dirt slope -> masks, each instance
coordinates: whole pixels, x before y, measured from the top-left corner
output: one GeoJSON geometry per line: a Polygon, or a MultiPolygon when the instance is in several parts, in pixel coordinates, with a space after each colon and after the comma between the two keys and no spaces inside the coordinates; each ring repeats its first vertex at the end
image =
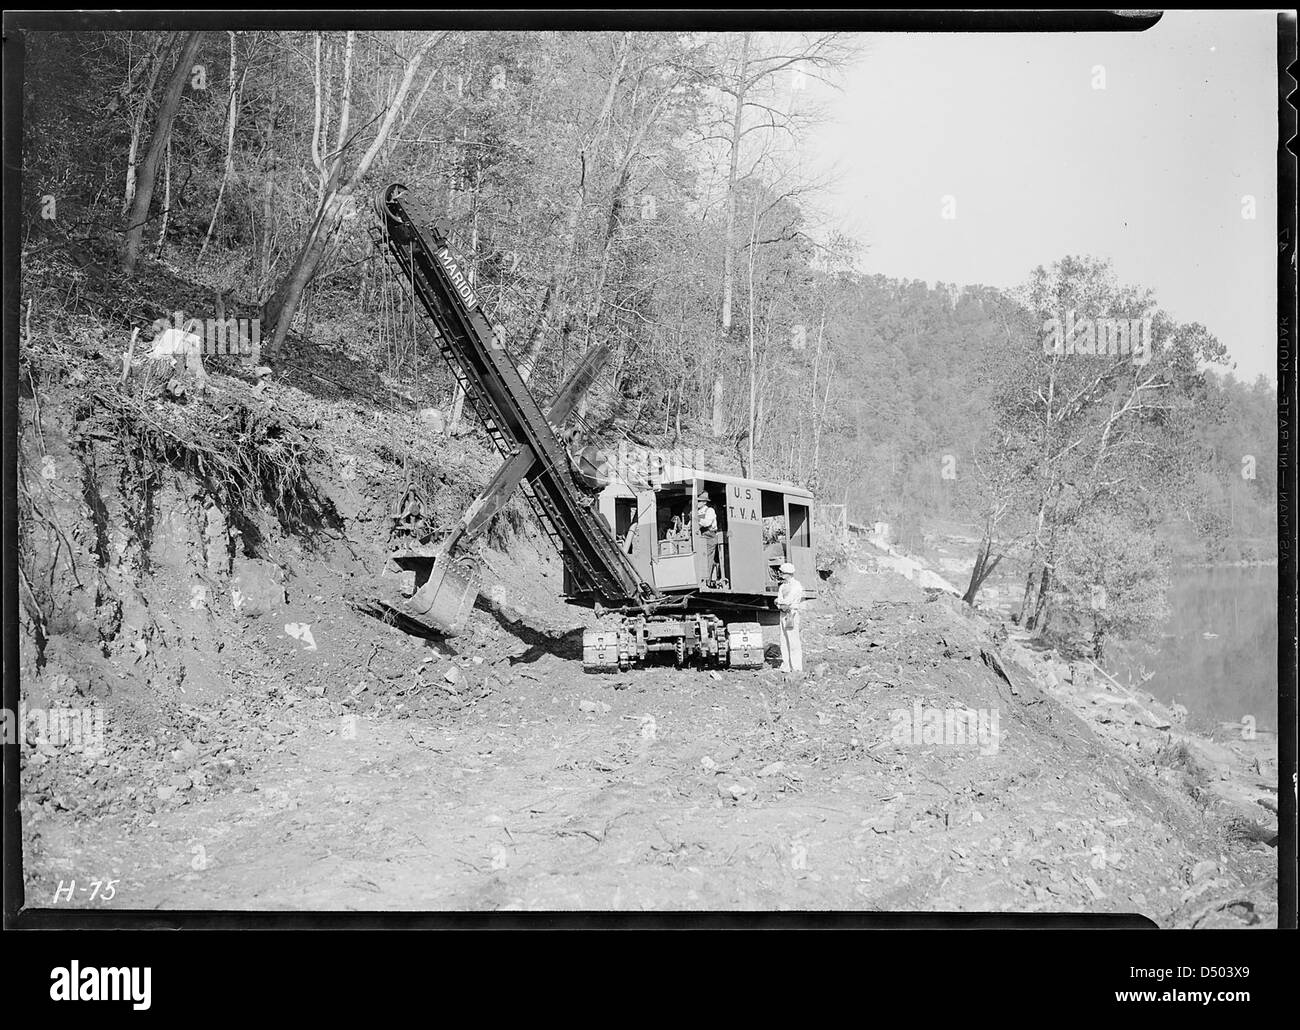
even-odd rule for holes
{"type": "Polygon", "coordinates": [[[437,519],[453,518],[496,467],[476,439],[435,440],[412,412],[393,413],[336,384],[369,382],[347,358],[312,355],[258,389],[246,371],[213,369],[210,391],[179,404],[118,383],[124,331],[92,334],[65,316],[51,319],[26,350],[22,445],[27,586],[21,687],[30,711],[92,713],[103,735],[54,741],[29,718],[21,757],[27,904],[153,908],[406,909],[882,909],[1144,912],[1163,925],[1275,924],[1275,851],[1228,830],[1243,819],[1156,745],[1120,738],[1077,713],[1037,657],[949,601],[875,589],[868,605],[841,589],[808,615],[808,678],[789,684],[774,670],[714,674],[658,668],[614,676],[585,676],[576,657],[584,614],[558,603],[560,567],[531,529],[498,534],[507,549],[486,551],[487,586],[466,634],[451,641],[412,636],[368,613],[387,535],[386,513],[410,475],[425,485],[437,519]],[[300,503],[289,509],[259,481],[233,501],[195,461],[197,441],[298,460],[306,479],[285,479],[300,503]],[[134,405],[114,423],[85,398],[96,393],[134,405]]]}

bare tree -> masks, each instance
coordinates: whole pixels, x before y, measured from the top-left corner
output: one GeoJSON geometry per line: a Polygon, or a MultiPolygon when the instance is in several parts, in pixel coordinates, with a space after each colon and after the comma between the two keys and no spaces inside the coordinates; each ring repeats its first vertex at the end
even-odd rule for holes
{"type": "MultiPolygon", "coordinates": [[[[151,97],[167,54],[175,38],[175,33],[158,33],[148,55],[141,63],[149,72],[136,106],[132,121],[132,134],[128,153],[125,183],[121,212],[124,218],[127,214],[136,193],[137,169],[141,136],[151,97]]],[[[129,77],[125,92],[128,96],[135,83],[135,74],[129,77]]]]}
{"type": "Polygon", "coordinates": [[[781,132],[793,138],[808,118],[795,112],[793,105],[782,111],[767,97],[780,73],[815,77],[848,61],[850,53],[841,34],[829,33],[806,37],[778,37],[777,53],[755,52],[753,33],[743,33],[733,75],[718,74],[712,84],[729,98],[729,121],[721,138],[728,150],[724,235],[719,360],[714,375],[712,403],[712,431],[716,438],[726,434],[725,384],[728,374],[725,356],[732,334],[735,280],[737,193],[744,176],[740,174],[741,155],[749,135],[756,132],[781,132]],[[747,115],[752,110],[757,116],[747,124],[747,115]]]}
{"type": "Polygon", "coordinates": [[[201,32],[191,32],[186,40],[166,86],[155,119],[149,147],[139,170],[138,182],[130,210],[127,215],[121,265],[124,271],[133,272],[138,259],[144,226],[147,222],[158,166],[168,147],[172,128],[186,81],[190,75],[202,36],[201,32]]]}
{"type": "Polygon", "coordinates": [[[578,155],[578,178],[567,203],[561,242],[561,261],[556,264],[544,293],[539,314],[530,330],[520,368],[521,374],[526,381],[534,369],[545,342],[545,334],[553,320],[560,302],[564,282],[571,272],[576,251],[579,224],[587,202],[588,178],[593,174],[609,124],[619,85],[623,78],[632,47],[632,33],[624,33],[616,60],[605,90],[599,113],[583,139],[578,155]]]}
{"type": "Polygon", "coordinates": [[[635,85],[631,114],[630,136],[614,174],[604,232],[599,245],[600,257],[597,275],[591,294],[586,317],[585,343],[589,348],[602,311],[615,239],[626,208],[633,164],[640,157],[648,134],[658,122],[671,96],[687,75],[680,69],[663,81],[647,102],[639,102],[642,85],[660,66],[652,59],[640,68],[635,85]]]}
{"type": "Polygon", "coordinates": [[[404,60],[404,70],[399,85],[384,106],[382,118],[371,142],[350,173],[344,174],[344,163],[353,139],[348,137],[351,105],[355,32],[346,34],[342,93],[334,151],[327,150],[329,111],[327,93],[329,77],[322,61],[322,38],[316,34],[315,92],[316,102],[310,155],[318,174],[318,202],[305,239],[293,263],[264,308],[264,318],[271,330],[270,357],[276,361],[306,286],[312,281],[336,234],[357,184],[364,178],[389,137],[412,84],[426,55],[445,37],[445,33],[428,34],[404,60]]]}
{"type": "MultiPolygon", "coordinates": [[[[742,139],[742,128],[746,97],[751,87],[748,74],[751,33],[744,33],[734,88],[729,90],[733,100],[733,111],[729,144],[729,157],[723,263],[723,286],[721,316],[722,341],[723,347],[731,334],[734,280],[736,198],[737,173],[742,139]]],[[[712,430],[715,437],[723,435],[725,428],[723,403],[725,391],[725,367],[720,364],[714,380],[712,430]]]]}
{"type": "Polygon", "coordinates": [[[216,226],[227,184],[234,175],[234,144],[241,94],[248,71],[247,64],[242,74],[237,72],[237,33],[232,30],[229,34],[229,87],[227,103],[225,160],[212,215],[196,261],[200,264],[216,226]]]}

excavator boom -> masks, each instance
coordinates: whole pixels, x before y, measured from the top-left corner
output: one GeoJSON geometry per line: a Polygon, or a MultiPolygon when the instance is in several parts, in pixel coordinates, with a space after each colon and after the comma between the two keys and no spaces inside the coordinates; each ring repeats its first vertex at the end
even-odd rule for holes
{"type": "Polygon", "coordinates": [[[523,489],[575,581],[610,607],[649,607],[657,598],[612,536],[602,517],[575,481],[567,453],[556,432],[594,376],[599,355],[589,355],[561,389],[547,417],[542,412],[500,339],[500,331],[486,320],[476,290],[458,266],[448,244],[447,233],[400,184],[392,184],[376,197],[382,240],[399,269],[410,282],[432,328],[438,347],[506,462],[453,532],[432,548],[409,548],[393,556],[398,566],[416,571],[416,594],[401,606],[405,614],[444,632],[458,632],[479,588],[473,572],[452,559],[451,551],[459,540],[473,534],[501,507],[518,486],[523,489]]]}
{"type": "Polygon", "coordinates": [[[680,665],[689,659],[731,668],[759,668],[765,659],[759,623],[730,621],[708,606],[691,610],[688,597],[648,583],[614,536],[593,498],[581,489],[557,432],[595,376],[606,352],[600,348],[584,356],[544,415],[502,344],[500,332],[485,317],[473,283],[462,273],[448,244],[446,229],[434,221],[401,184],[390,185],[377,197],[378,239],[409,282],[426,315],[438,346],[505,462],[455,527],[437,543],[406,548],[391,555],[394,564],[415,574],[414,593],[388,606],[427,627],[452,635],[460,631],[479,594],[478,570],[471,556],[456,553],[460,544],[480,531],[518,488],[523,490],[566,564],[571,597],[579,594],[597,610],[614,609],[614,622],[583,631],[583,661],[587,670],[625,669],[658,655],[669,655],[680,665]]]}

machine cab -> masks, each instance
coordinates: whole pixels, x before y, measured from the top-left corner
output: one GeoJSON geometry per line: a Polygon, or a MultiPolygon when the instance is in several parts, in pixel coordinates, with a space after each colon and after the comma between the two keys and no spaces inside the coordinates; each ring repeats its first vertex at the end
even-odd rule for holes
{"type": "Polygon", "coordinates": [[[661,475],[652,474],[632,483],[614,476],[598,497],[599,512],[645,581],[664,593],[696,593],[702,595],[745,595],[766,603],[777,591],[776,568],[785,561],[792,563],[807,596],[815,596],[817,583],[812,525],[812,494],[797,486],[705,472],[691,468],[669,468],[661,475]],[[712,508],[717,531],[710,535],[701,529],[702,499],[712,508]]]}

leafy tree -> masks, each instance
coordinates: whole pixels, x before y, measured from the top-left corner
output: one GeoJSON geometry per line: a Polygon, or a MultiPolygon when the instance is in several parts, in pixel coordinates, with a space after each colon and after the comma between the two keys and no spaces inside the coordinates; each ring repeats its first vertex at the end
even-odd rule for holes
{"type": "Polygon", "coordinates": [[[1024,314],[1007,336],[1011,345],[993,398],[997,416],[995,439],[1025,459],[1016,474],[1030,483],[1029,569],[1021,609],[1022,624],[1040,632],[1046,630],[1063,534],[1071,525],[1103,509],[1145,515],[1171,505],[1189,487],[1185,457],[1192,444],[1184,428],[1206,391],[1202,365],[1223,358],[1223,347],[1199,325],[1178,326],[1156,308],[1148,291],[1118,285],[1108,263],[1094,259],[1066,258],[1050,267],[1037,269],[1023,290],[1024,314]],[[1132,331],[1125,346],[1117,334],[1120,325],[1132,331]]]}
{"type": "Polygon", "coordinates": [[[1166,547],[1152,545],[1151,528],[1118,514],[1104,513],[1073,524],[1063,533],[1056,565],[1058,572],[1056,595],[1064,617],[1087,625],[1095,659],[1103,661],[1107,642],[1115,636],[1132,639],[1151,635],[1168,617],[1169,561],[1166,547]]]}

